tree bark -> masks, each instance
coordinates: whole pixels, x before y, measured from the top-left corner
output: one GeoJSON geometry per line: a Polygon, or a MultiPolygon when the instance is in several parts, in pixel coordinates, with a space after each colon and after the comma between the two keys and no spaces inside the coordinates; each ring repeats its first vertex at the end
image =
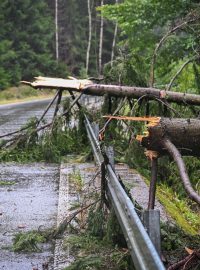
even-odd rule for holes
{"type": "MultiPolygon", "coordinates": [[[[147,130],[144,135],[139,135],[136,139],[141,142],[142,146],[146,148],[149,151],[154,151],[159,153],[159,155],[164,155],[169,152],[163,144],[163,139],[169,139],[176,147],[182,155],[193,156],[200,157],[200,119],[186,119],[172,118],[174,119],[166,118],[156,118],[155,117],[156,121],[149,121],[147,125],[147,130]]],[[[145,119],[148,121],[148,118],[145,119]]]]}
{"type": "Polygon", "coordinates": [[[88,8],[88,15],[89,29],[88,44],[86,56],[86,73],[88,74],[89,63],[90,55],[91,42],[92,34],[92,18],[91,9],[90,0],[87,0],[88,8]]]}
{"type": "MultiPolygon", "coordinates": [[[[113,65],[114,55],[115,51],[116,41],[118,29],[118,24],[116,21],[115,26],[114,33],[112,46],[111,57],[111,68],[113,65]]],[[[116,5],[118,4],[118,0],[115,1],[116,5]]]]}
{"type": "Polygon", "coordinates": [[[56,59],[58,62],[59,58],[59,47],[58,32],[58,0],[55,0],[55,28],[56,44],[56,59]]]}
{"type": "Polygon", "coordinates": [[[145,98],[150,100],[154,100],[156,98],[164,100],[162,101],[174,102],[178,104],[193,105],[200,105],[200,95],[193,94],[189,94],[178,92],[167,91],[160,89],[152,88],[136,87],[109,85],[95,84],[91,84],[93,85],[86,86],[84,89],[84,93],[89,95],[93,95],[102,96],[105,94],[107,94],[111,96],[121,97],[125,97],[126,96],[132,98],[136,98],[136,99],[144,96],[145,98]]]}
{"type": "MultiPolygon", "coordinates": [[[[103,16],[101,13],[100,27],[100,31],[99,46],[99,75],[101,75],[102,71],[102,57],[103,41],[103,33],[104,21],[103,16]]],[[[104,4],[104,0],[101,0],[101,8],[104,4]]]]}

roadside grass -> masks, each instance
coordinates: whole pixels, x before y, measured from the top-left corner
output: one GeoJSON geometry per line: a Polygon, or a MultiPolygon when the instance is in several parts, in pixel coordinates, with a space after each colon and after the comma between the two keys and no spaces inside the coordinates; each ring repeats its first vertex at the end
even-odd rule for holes
{"type": "Polygon", "coordinates": [[[21,85],[17,87],[13,87],[0,91],[0,104],[4,104],[21,102],[30,100],[39,99],[48,98],[52,97],[55,92],[54,90],[48,91],[50,90],[44,89],[46,90],[38,90],[28,86],[24,85],[21,85]]]}

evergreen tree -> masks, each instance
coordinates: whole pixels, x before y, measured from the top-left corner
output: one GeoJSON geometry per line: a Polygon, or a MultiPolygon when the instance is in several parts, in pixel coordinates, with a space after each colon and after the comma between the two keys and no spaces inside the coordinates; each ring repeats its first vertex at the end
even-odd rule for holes
{"type": "Polygon", "coordinates": [[[27,0],[2,0],[0,4],[0,20],[1,24],[0,37],[0,50],[1,54],[0,63],[0,78],[1,88],[2,88],[11,84],[15,84],[21,80],[27,80],[31,79],[35,76],[43,74],[48,75],[55,74],[58,70],[58,69],[52,55],[51,46],[53,35],[53,22],[49,12],[48,7],[44,0],[33,0],[35,1],[27,0]]]}

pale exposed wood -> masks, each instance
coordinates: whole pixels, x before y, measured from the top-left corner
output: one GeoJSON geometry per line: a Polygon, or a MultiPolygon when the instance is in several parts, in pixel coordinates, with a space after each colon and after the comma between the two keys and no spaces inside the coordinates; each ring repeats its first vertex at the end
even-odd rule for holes
{"type": "Polygon", "coordinates": [[[80,90],[82,89],[89,85],[93,84],[93,82],[89,80],[85,79],[81,80],[75,79],[69,79],[53,78],[43,77],[39,76],[41,77],[36,77],[34,82],[32,82],[22,81],[22,83],[30,85],[33,87],[38,88],[48,88],[57,89],[55,88],[64,89],[69,89],[67,88],[80,90]]]}

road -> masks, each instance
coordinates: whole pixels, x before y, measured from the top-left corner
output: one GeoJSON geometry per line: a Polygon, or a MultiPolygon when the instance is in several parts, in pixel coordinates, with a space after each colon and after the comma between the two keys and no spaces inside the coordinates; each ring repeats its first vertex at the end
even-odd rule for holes
{"type": "MultiPolygon", "coordinates": [[[[59,165],[55,164],[38,163],[24,164],[10,163],[0,164],[0,269],[9,270],[23,270],[42,269],[42,264],[48,262],[48,269],[53,269],[53,259],[54,253],[51,245],[45,245],[42,252],[29,254],[19,253],[12,252],[12,240],[15,234],[21,232],[26,232],[38,229],[40,225],[44,229],[49,229],[56,226],[57,222],[58,189],[59,177],[59,165]]],[[[22,103],[5,105],[0,105],[0,135],[15,131],[24,125],[32,117],[40,117],[50,100],[46,100],[34,101],[22,103]]],[[[45,119],[49,122],[53,115],[53,107],[48,113],[45,119]]]]}
{"type": "MultiPolygon", "coordinates": [[[[33,117],[37,117],[39,118],[50,101],[50,99],[44,99],[46,100],[33,101],[14,104],[2,105],[0,105],[0,135],[3,135],[9,132],[11,132],[15,131],[25,124],[26,124],[29,119],[33,117]]],[[[53,115],[53,109],[54,108],[50,109],[45,118],[47,121],[51,119],[53,115]]]]}
{"type": "MultiPolygon", "coordinates": [[[[12,251],[12,240],[17,233],[22,232],[28,232],[42,228],[42,230],[55,228],[60,221],[63,211],[66,215],[65,207],[69,208],[69,202],[70,198],[68,188],[65,194],[66,184],[66,178],[60,177],[60,168],[59,164],[36,163],[23,164],[15,163],[0,163],[0,269],[5,270],[30,270],[34,269],[43,270],[42,264],[48,263],[48,270],[59,269],[63,269],[62,266],[67,266],[72,259],[69,255],[66,259],[65,252],[61,252],[60,243],[57,239],[55,246],[51,244],[43,245],[42,252],[30,253],[17,253],[12,251]],[[64,184],[59,184],[61,179],[64,184]],[[63,255],[66,260],[63,262],[63,255]]],[[[15,131],[24,125],[32,117],[40,117],[50,100],[41,100],[22,103],[5,105],[0,105],[0,135],[15,131]]],[[[52,119],[54,108],[51,108],[45,118],[48,122],[52,119]]],[[[89,104],[92,101],[84,98],[82,102],[89,104]]],[[[68,166],[63,169],[68,171],[68,166]]]]}

